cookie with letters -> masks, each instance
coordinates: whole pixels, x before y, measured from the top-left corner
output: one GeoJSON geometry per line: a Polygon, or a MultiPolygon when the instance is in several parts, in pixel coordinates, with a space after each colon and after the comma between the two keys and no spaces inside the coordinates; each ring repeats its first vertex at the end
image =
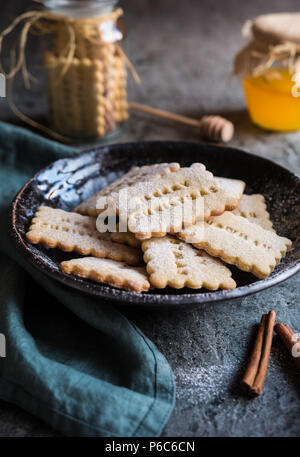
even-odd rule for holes
{"type": "Polygon", "coordinates": [[[110,233],[111,237],[111,240],[117,243],[123,244],[134,247],[135,248],[140,248],[141,246],[141,241],[136,238],[132,232],[126,231],[125,232],[119,231],[119,224],[117,224],[116,231],[110,233]]]}
{"type": "Polygon", "coordinates": [[[100,197],[105,197],[109,195],[113,192],[117,192],[125,187],[130,187],[136,183],[142,181],[149,179],[152,177],[161,177],[166,173],[173,172],[179,169],[180,165],[177,163],[161,163],[159,164],[148,165],[140,167],[135,167],[115,181],[86,200],[74,209],[74,211],[84,215],[96,216],[101,213],[104,209],[97,209],[97,202],[100,197]]]}
{"type": "Polygon", "coordinates": [[[111,286],[139,293],[143,291],[148,291],[150,287],[146,270],[143,266],[139,267],[128,266],[126,263],[112,260],[92,257],[85,257],[61,262],[60,267],[63,272],[77,276],[94,280],[95,281],[111,285],[111,286]]]}
{"type": "Polygon", "coordinates": [[[246,184],[244,181],[240,180],[221,177],[215,177],[216,180],[222,189],[226,191],[228,195],[228,199],[230,195],[232,200],[227,202],[227,209],[231,209],[236,208],[240,201],[244,191],[246,184]]]}
{"type": "Polygon", "coordinates": [[[142,249],[144,253],[144,259],[151,284],[156,288],[160,289],[169,286],[177,289],[187,287],[195,289],[206,288],[210,290],[225,289],[233,289],[237,286],[231,275],[231,271],[218,259],[212,257],[202,250],[195,249],[192,245],[185,243],[177,238],[168,235],[162,238],[153,238],[142,242],[142,249]]]}
{"type": "Polygon", "coordinates": [[[251,222],[255,223],[268,230],[274,231],[273,227],[265,202],[264,196],[260,194],[256,194],[248,195],[244,194],[239,202],[238,207],[232,212],[236,215],[243,217],[247,219],[251,222]]]}
{"type": "Polygon", "coordinates": [[[210,172],[206,170],[204,164],[196,163],[190,167],[182,168],[172,173],[167,173],[163,177],[150,179],[144,182],[138,182],[130,187],[126,187],[120,192],[114,192],[108,197],[109,205],[114,208],[122,221],[128,224],[129,231],[133,232],[138,239],[148,239],[153,236],[160,237],[168,233],[177,233],[185,227],[195,224],[197,220],[207,220],[211,215],[222,214],[225,209],[234,209],[238,204],[238,200],[228,190],[222,188],[210,172]]]}
{"type": "Polygon", "coordinates": [[[40,243],[51,248],[58,248],[64,251],[74,251],[83,255],[92,255],[96,257],[107,258],[120,261],[124,261],[131,265],[138,265],[141,261],[141,254],[139,250],[132,247],[119,244],[112,241],[110,232],[101,233],[96,230],[96,219],[92,217],[64,211],[60,209],[55,209],[45,206],[40,206],[31,222],[31,225],[26,235],[27,240],[32,244],[36,244],[40,243]]]}
{"type": "Polygon", "coordinates": [[[290,248],[292,243],[289,239],[279,236],[274,232],[267,230],[243,217],[235,215],[231,212],[226,211],[220,216],[211,217],[207,222],[201,222],[180,232],[178,236],[185,241],[192,244],[199,249],[203,249],[211,255],[221,258],[224,262],[235,265],[242,270],[253,273],[257,277],[262,279],[268,277],[275,267],[290,248]]]}

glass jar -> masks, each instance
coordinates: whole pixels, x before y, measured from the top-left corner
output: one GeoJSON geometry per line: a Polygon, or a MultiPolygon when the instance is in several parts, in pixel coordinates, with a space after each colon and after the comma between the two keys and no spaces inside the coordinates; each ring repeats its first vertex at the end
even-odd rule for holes
{"type": "Polygon", "coordinates": [[[123,52],[119,45],[122,35],[117,25],[118,20],[122,13],[121,9],[116,9],[117,0],[46,0],[43,5],[57,20],[53,19],[54,29],[54,41],[52,49],[44,53],[44,59],[48,84],[48,95],[50,115],[53,129],[64,135],[85,140],[101,138],[116,130],[118,126],[128,118],[127,92],[127,74],[123,52]]]}
{"type": "Polygon", "coordinates": [[[275,131],[292,131],[300,128],[300,56],[300,14],[289,13],[291,14],[276,14],[260,16],[249,26],[252,33],[252,40],[235,58],[235,73],[241,75],[246,101],[251,119],[257,125],[263,128],[275,131]]]}

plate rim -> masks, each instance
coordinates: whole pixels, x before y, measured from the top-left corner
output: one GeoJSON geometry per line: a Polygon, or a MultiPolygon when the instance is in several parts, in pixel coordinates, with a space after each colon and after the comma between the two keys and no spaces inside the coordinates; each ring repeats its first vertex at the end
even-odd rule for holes
{"type": "Polygon", "coordinates": [[[158,141],[129,142],[98,146],[81,151],[75,153],[52,162],[38,171],[23,185],[14,198],[11,206],[9,222],[10,224],[10,233],[19,251],[23,254],[23,258],[39,271],[67,286],[88,295],[109,301],[117,302],[120,305],[133,305],[157,307],[181,305],[200,305],[206,303],[216,303],[245,297],[267,289],[288,279],[300,271],[300,259],[292,266],[287,268],[284,272],[278,272],[267,278],[248,285],[238,287],[232,290],[211,291],[209,292],[189,294],[152,294],[131,292],[94,282],[85,278],[81,278],[51,269],[47,263],[33,253],[29,243],[24,240],[17,227],[16,221],[18,204],[24,192],[36,179],[41,173],[60,161],[71,160],[83,155],[92,153],[101,154],[118,149],[123,146],[127,147],[141,145],[186,145],[187,147],[191,145],[217,148],[229,150],[241,153],[246,156],[251,156],[255,159],[264,162],[268,162],[273,166],[278,167],[291,176],[296,182],[300,182],[299,177],[286,168],[270,159],[243,150],[239,148],[201,142],[183,141],[158,141]],[[90,283],[91,287],[87,287],[90,283]]]}

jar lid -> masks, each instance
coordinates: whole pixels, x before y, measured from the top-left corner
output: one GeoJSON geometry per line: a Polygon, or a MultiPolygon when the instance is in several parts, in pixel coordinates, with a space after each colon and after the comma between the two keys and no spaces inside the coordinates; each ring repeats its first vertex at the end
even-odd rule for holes
{"type": "Polygon", "coordinates": [[[275,63],[279,63],[288,69],[291,73],[300,72],[300,13],[277,13],[258,16],[254,21],[248,21],[243,28],[252,38],[250,42],[236,55],[234,62],[234,73],[243,77],[252,76],[258,76],[262,74],[275,63]]]}
{"type": "Polygon", "coordinates": [[[270,14],[258,16],[252,23],[252,31],[254,38],[274,45],[286,41],[300,43],[300,13],[278,13],[274,14],[270,14]]]}
{"type": "Polygon", "coordinates": [[[112,11],[118,2],[118,0],[37,0],[47,9],[56,14],[60,14],[72,17],[76,19],[97,16],[101,15],[108,14],[112,11]]]}

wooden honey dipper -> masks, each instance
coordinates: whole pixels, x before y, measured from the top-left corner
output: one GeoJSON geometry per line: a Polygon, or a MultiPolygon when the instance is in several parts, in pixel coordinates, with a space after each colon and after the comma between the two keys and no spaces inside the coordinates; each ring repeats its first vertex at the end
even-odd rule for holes
{"type": "Polygon", "coordinates": [[[210,115],[204,116],[199,120],[176,114],[170,112],[134,102],[129,103],[129,108],[150,114],[185,124],[197,127],[201,136],[202,137],[212,141],[220,142],[228,142],[232,139],[234,132],[234,126],[232,122],[218,115],[210,115]]]}

